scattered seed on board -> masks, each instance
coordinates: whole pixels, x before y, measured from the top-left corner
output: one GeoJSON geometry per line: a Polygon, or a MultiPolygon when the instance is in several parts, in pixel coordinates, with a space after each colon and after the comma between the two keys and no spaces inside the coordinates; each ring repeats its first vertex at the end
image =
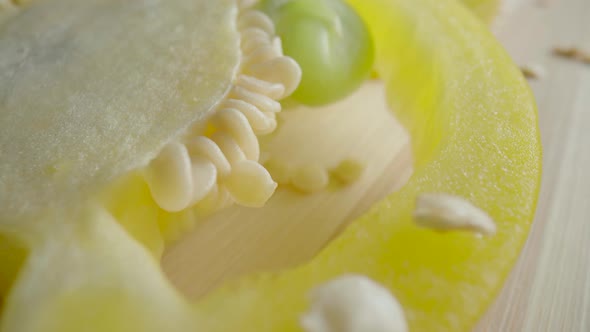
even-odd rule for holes
{"type": "Polygon", "coordinates": [[[577,61],[587,64],[590,64],[590,53],[575,47],[556,47],[553,49],[553,53],[558,56],[577,61]]]}
{"type": "Polygon", "coordinates": [[[496,226],[493,220],[488,214],[465,199],[454,195],[435,193],[428,193],[418,196],[414,213],[414,220],[420,226],[434,229],[440,231],[465,230],[485,235],[493,235],[496,231],[496,226]]]}
{"type": "Polygon", "coordinates": [[[521,67],[521,70],[525,78],[534,79],[542,79],[545,75],[546,73],[544,67],[535,64],[531,64],[529,65],[525,65],[521,67]]]}

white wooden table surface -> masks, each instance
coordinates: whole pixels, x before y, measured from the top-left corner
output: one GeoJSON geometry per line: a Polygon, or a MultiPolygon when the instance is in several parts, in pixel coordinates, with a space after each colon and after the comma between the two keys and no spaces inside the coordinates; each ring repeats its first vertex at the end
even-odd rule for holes
{"type": "Polygon", "coordinates": [[[518,63],[524,65],[537,63],[547,72],[542,79],[530,81],[538,102],[542,140],[544,147],[544,174],[537,214],[529,239],[518,264],[500,296],[475,331],[590,332],[590,173],[590,66],[554,56],[551,50],[557,46],[574,46],[590,52],[590,0],[546,0],[526,4],[506,16],[495,32],[518,63]]]}

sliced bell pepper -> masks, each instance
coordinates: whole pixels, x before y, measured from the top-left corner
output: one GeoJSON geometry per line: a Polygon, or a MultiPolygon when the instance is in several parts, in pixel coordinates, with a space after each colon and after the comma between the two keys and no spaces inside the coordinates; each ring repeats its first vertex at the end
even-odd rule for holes
{"type": "MultiPolygon", "coordinates": [[[[316,285],[345,273],[355,272],[369,276],[390,289],[403,306],[412,331],[465,330],[472,326],[498,290],[522,247],[533,215],[539,187],[541,151],[533,96],[521,74],[481,21],[455,0],[351,0],[352,4],[368,24],[375,41],[377,73],[387,83],[389,104],[411,135],[415,161],[415,174],[401,191],[390,195],[353,223],[308,264],[281,273],[254,276],[226,285],[194,304],[187,302],[166,280],[153,256],[163,245],[141,226],[133,225],[146,243],[151,243],[152,253],[122,228],[113,216],[91,204],[72,207],[66,211],[49,211],[28,235],[19,234],[19,241],[5,243],[9,252],[19,252],[15,263],[0,271],[16,280],[7,294],[0,327],[1,332],[134,331],[301,331],[297,321],[307,306],[306,293],[316,285]],[[463,233],[442,234],[415,226],[411,217],[416,195],[429,192],[442,192],[465,197],[490,214],[497,223],[498,233],[489,239],[463,233]],[[12,267],[22,264],[18,272],[12,267]]],[[[3,230],[10,229],[10,224],[4,223],[3,230]]]]}
{"type": "Polygon", "coordinates": [[[358,273],[366,275],[388,287],[403,305],[411,331],[466,331],[473,326],[498,291],[524,244],[535,210],[541,174],[541,149],[534,98],[526,82],[517,68],[483,23],[461,5],[452,0],[350,0],[367,23],[375,39],[378,74],[387,83],[390,106],[411,134],[416,165],[413,176],[402,190],[389,196],[353,223],[319,255],[304,266],[276,275],[255,276],[222,288],[200,302],[197,307],[207,322],[207,331],[299,331],[298,316],[307,308],[306,293],[314,286],[345,273],[358,273]],[[490,214],[497,222],[498,232],[494,237],[481,238],[468,234],[442,234],[415,226],[411,217],[416,196],[428,192],[443,192],[465,197],[490,214]]]}

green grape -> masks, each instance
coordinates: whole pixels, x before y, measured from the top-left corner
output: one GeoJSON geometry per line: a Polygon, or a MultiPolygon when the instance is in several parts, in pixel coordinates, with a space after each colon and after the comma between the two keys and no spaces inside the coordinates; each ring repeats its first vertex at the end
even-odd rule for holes
{"type": "Polygon", "coordinates": [[[276,27],[277,34],[281,37],[284,53],[297,61],[302,69],[302,79],[300,85],[293,95],[294,99],[304,104],[311,105],[321,105],[331,103],[347,96],[357,89],[360,85],[369,75],[372,67],[374,54],[372,39],[364,23],[354,10],[341,0],[265,0],[260,3],[260,8],[272,18],[276,27]]]}

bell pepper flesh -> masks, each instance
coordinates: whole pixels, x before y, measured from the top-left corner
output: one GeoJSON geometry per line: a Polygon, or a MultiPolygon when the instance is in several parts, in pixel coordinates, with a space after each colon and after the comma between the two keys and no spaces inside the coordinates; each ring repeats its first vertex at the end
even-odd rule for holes
{"type": "MultiPolygon", "coordinates": [[[[389,196],[352,224],[309,263],[282,273],[257,275],[228,284],[194,304],[189,304],[165,280],[155,260],[163,246],[152,221],[143,226],[135,220],[146,213],[127,213],[124,206],[111,208],[114,217],[83,206],[77,212],[49,217],[75,221],[55,224],[60,226],[25,239],[31,252],[22,252],[14,264],[2,264],[3,285],[13,286],[6,300],[0,331],[78,331],[83,327],[88,331],[235,331],[301,331],[297,320],[307,307],[306,293],[315,286],[344,273],[356,272],[369,276],[389,288],[403,305],[411,329],[416,331],[465,330],[472,326],[498,290],[523,245],[533,214],[539,186],[541,153],[535,107],[532,94],[517,68],[480,21],[455,0],[352,0],[352,4],[365,19],[375,39],[377,71],[388,87],[388,100],[396,115],[411,133],[415,162],[415,173],[402,190],[389,196]],[[486,211],[496,220],[499,231],[493,238],[479,238],[463,233],[441,234],[414,226],[411,217],[415,197],[422,192],[445,192],[465,197],[486,211]],[[10,282],[23,260],[23,266],[14,285],[10,282]]],[[[134,205],[151,207],[152,201],[140,197],[134,205]]],[[[144,185],[131,181],[142,193],[144,185]]],[[[116,196],[107,205],[116,204],[116,196]]]]}
{"type": "Polygon", "coordinates": [[[260,275],[231,284],[213,293],[196,306],[208,323],[206,331],[299,331],[298,318],[307,306],[306,293],[316,285],[343,274],[352,272],[364,274],[387,286],[402,304],[412,331],[464,331],[472,327],[499,289],[518,256],[534,214],[541,174],[541,152],[535,103],[529,87],[514,64],[483,23],[461,5],[451,0],[350,0],[367,23],[375,39],[378,73],[387,83],[389,101],[397,116],[410,132],[416,161],[415,172],[407,185],[400,191],[389,196],[356,221],[310,263],[277,275],[260,275]],[[480,238],[470,234],[458,233],[442,234],[415,226],[411,217],[415,197],[422,192],[445,192],[465,197],[490,214],[497,223],[499,233],[489,238],[480,238]]]}

